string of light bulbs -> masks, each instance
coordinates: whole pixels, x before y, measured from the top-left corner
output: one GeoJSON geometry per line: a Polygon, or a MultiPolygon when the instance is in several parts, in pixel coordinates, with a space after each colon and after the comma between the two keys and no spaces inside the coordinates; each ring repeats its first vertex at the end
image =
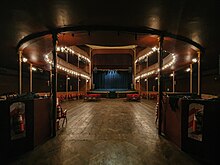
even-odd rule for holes
{"type": "MultiPolygon", "coordinates": [[[[160,71],[159,67],[158,69],[155,69],[142,74],[136,77],[135,76],[135,80],[137,80],[148,77],[153,74],[155,74],[159,72],[160,71]]],[[[176,55],[175,54],[171,54],[172,56],[172,60],[163,66],[162,69],[163,70],[167,69],[167,68],[172,66],[176,61],[176,55]]]]}
{"type": "Polygon", "coordinates": [[[80,58],[84,60],[89,63],[91,62],[90,59],[81,54],[66,46],[62,47],[60,47],[58,46],[56,50],[58,52],[62,52],[69,53],[73,55],[75,54],[76,55],[80,58]]]}
{"type": "MultiPolygon", "coordinates": [[[[88,80],[91,78],[88,76],[78,72],[71,69],[65,68],[67,67],[62,66],[59,64],[57,64],[57,69],[59,69],[66,72],[67,74],[71,74],[75,76],[79,76],[87,80],[88,80]]],[[[48,55],[45,55],[45,61],[50,64],[52,64],[53,63],[51,59],[50,59],[48,55]]]]}

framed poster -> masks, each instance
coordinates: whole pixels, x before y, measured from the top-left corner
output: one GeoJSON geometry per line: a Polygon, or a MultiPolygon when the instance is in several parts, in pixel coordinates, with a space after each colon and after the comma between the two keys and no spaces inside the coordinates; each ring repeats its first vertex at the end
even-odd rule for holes
{"type": "Polygon", "coordinates": [[[188,137],[193,139],[195,140],[202,141],[203,129],[203,117],[204,109],[204,105],[196,103],[192,103],[189,105],[188,122],[188,137]]]}
{"type": "Polygon", "coordinates": [[[11,103],[10,110],[10,130],[11,140],[14,140],[26,137],[26,133],[25,112],[25,104],[22,102],[16,102],[12,104],[11,103]]]}

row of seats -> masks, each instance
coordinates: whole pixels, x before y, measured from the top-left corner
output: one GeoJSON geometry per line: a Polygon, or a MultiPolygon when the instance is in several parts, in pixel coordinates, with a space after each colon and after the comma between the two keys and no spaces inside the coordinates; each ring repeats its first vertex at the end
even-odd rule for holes
{"type": "Polygon", "coordinates": [[[86,96],[85,94],[84,100],[91,101],[96,101],[100,100],[101,96],[101,94],[87,94],[86,96]]]}
{"type": "MultiPolygon", "coordinates": [[[[83,99],[84,97],[84,100],[93,100],[95,101],[100,100],[101,96],[101,94],[87,94],[85,95],[80,93],[78,98],[78,94],[76,93],[72,94],[59,94],[57,98],[58,98],[59,102],[62,102],[66,100],[75,100],[79,98],[79,99],[83,99]]],[[[141,98],[146,99],[147,97],[148,96],[144,93],[140,94],[126,94],[126,99],[129,101],[133,101],[131,100],[136,101],[134,100],[139,101],[140,101],[141,98]]],[[[149,94],[148,97],[150,99],[156,100],[157,96],[157,93],[151,93],[153,94],[149,94]]]]}
{"type": "MultiPolygon", "coordinates": [[[[74,100],[78,99],[78,94],[67,94],[69,95],[65,94],[61,94],[56,97],[58,98],[60,102],[62,102],[66,100],[74,100]]],[[[81,99],[85,96],[83,94],[79,94],[79,99],[81,99]]]]}
{"type": "Polygon", "coordinates": [[[127,101],[140,101],[141,99],[141,98],[140,94],[127,94],[126,97],[127,101]]]}

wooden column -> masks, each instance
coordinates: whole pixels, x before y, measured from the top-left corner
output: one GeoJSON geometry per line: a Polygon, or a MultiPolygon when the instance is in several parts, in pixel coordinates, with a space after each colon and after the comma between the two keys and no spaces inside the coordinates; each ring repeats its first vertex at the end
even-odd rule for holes
{"type": "Polygon", "coordinates": [[[200,51],[198,51],[198,95],[201,95],[201,68],[200,55],[200,51]]]}
{"type": "Polygon", "coordinates": [[[133,66],[134,70],[133,68],[133,77],[132,78],[133,82],[134,90],[136,90],[136,79],[135,81],[136,73],[136,62],[135,64],[136,56],[136,48],[134,48],[133,51],[133,60],[134,58],[133,62],[134,60],[133,66]]]}
{"type": "Polygon", "coordinates": [[[49,77],[50,75],[49,80],[50,94],[50,98],[52,95],[52,91],[53,93],[52,88],[52,80],[53,82],[52,78],[53,79],[52,66],[50,63],[50,73],[49,77]]]}
{"type": "MultiPolygon", "coordinates": [[[[67,74],[66,77],[66,89],[67,101],[68,99],[68,91],[69,81],[68,83],[69,79],[67,74]]],[[[66,60],[67,64],[69,60],[69,56],[67,52],[66,53],[66,60]]]]}
{"type": "Polygon", "coordinates": [[[32,64],[30,62],[30,92],[32,92],[32,87],[33,83],[32,79],[33,81],[32,72],[32,64]]]}
{"type": "Polygon", "coordinates": [[[149,98],[148,96],[149,92],[149,87],[148,78],[146,78],[146,96],[148,100],[149,98]]]}
{"type": "MultiPolygon", "coordinates": [[[[78,91],[77,89],[78,101],[79,99],[79,91],[80,89],[79,84],[80,86],[79,79],[79,75],[78,78],[78,91]]],[[[79,55],[78,58],[78,69],[80,67],[79,64],[79,55]]]]}
{"type": "Polygon", "coordinates": [[[173,87],[173,90],[172,90],[174,94],[175,90],[175,71],[173,71],[172,74],[173,74],[172,79],[173,84],[172,82],[173,87]]]}
{"type": "Polygon", "coordinates": [[[22,92],[22,52],[21,49],[18,53],[18,57],[19,67],[19,83],[18,81],[19,87],[19,94],[23,93],[22,92]]]}
{"type": "Polygon", "coordinates": [[[57,55],[56,51],[57,47],[57,35],[58,34],[54,33],[52,35],[53,42],[52,40],[53,44],[53,49],[52,53],[53,53],[52,75],[52,111],[53,121],[53,125],[52,129],[53,127],[52,136],[55,137],[56,135],[56,127],[57,111],[57,55]]]}
{"type": "Polygon", "coordinates": [[[79,82],[80,79],[78,75],[78,90],[77,91],[78,99],[79,101],[79,96],[80,84],[80,80],[79,82]]]}
{"type": "Polygon", "coordinates": [[[190,66],[190,93],[193,93],[193,67],[191,63],[190,66]]]}
{"type": "MultiPolygon", "coordinates": [[[[149,95],[148,97],[149,93],[149,87],[148,76],[146,79],[146,87],[147,93],[146,91],[147,99],[149,99],[149,95]]],[[[149,65],[149,62],[148,61],[149,57],[147,55],[146,59],[147,58],[146,66],[148,69],[149,65]]]]}
{"type": "Polygon", "coordinates": [[[69,79],[68,74],[66,77],[66,89],[67,101],[68,99],[68,89],[69,81],[68,83],[69,79]]]}
{"type": "Polygon", "coordinates": [[[141,94],[141,79],[139,79],[139,94],[141,94]]]}
{"type": "Polygon", "coordinates": [[[93,77],[92,72],[92,48],[90,48],[89,51],[90,62],[89,65],[89,70],[90,80],[88,80],[89,82],[89,90],[93,89],[92,88],[93,77]]]}
{"type": "Polygon", "coordinates": [[[162,36],[160,36],[159,41],[159,46],[158,61],[159,70],[158,75],[158,104],[159,102],[158,106],[159,104],[158,111],[159,109],[158,114],[158,134],[161,135],[162,121],[162,80],[163,82],[162,78],[162,74],[163,58],[163,45],[164,37],[162,36]]]}

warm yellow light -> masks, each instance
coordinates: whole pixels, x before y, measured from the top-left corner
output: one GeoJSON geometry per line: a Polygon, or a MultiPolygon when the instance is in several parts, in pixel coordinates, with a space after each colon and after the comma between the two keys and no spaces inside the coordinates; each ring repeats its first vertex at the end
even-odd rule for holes
{"type": "Polygon", "coordinates": [[[58,46],[56,51],[60,51],[60,46],[59,48],[58,46]]]}
{"type": "Polygon", "coordinates": [[[57,47],[56,51],[59,52],[64,52],[68,53],[75,54],[79,57],[77,58],[82,58],[88,62],[89,64],[91,62],[89,58],[88,60],[88,58],[84,56],[79,53],[76,52],[70,48],[66,46],[62,47],[57,47]]]}
{"type": "Polygon", "coordinates": [[[22,60],[23,62],[27,62],[27,58],[23,57],[22,60]]]}
{"type": "Polygon", "coordinates": [[[188,68],[187,67],[186,72],[189,72],[190,70],[190,68],[188,68]]]}
{"type": "Polygon", "coordinates": [[[195,59],[194,57],[192,60],[193,63],[196,63],[197,61],[196,57],[195,59]]]}
{"type": "Polygon", "coordinates": [[[32,67],[32,70],[34,71],[38,70],[34,67],[32,67]]]}
{"type": "Polygon", "coordinates": [[[155,52],[157,49],[156,45],[155,47],[154,47],[151,49],[155,52]]]}

